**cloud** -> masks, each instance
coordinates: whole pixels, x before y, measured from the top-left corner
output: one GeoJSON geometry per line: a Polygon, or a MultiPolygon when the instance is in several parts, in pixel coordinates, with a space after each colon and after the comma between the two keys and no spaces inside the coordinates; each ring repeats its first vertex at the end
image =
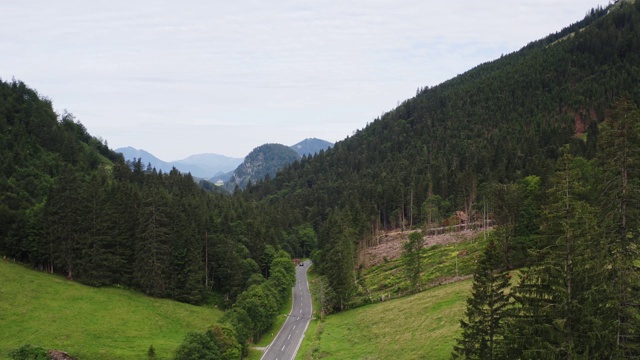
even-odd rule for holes
{"type": "Polygon", "coordinates": [[[55,107],[73,112],[93,134],[107,139],[112,146],[140,146],[163,158],[178,158],[200,152],[217,152],[240,157],[262,143],[280,141],[290,145],[310,136],[338,141],[414,94],[417,87],[436,85],[474,66],[500,56],[581,19],[590,7],[608,4],[601,0],[548,0],[508,1],[504,0],[432,2],[410,0],[392,1],[245,1],[131,1],[12,0],[0,2],[0,45],[4,53],[0,61],[0,78],[16,77],[52,99],[55,107]]]}

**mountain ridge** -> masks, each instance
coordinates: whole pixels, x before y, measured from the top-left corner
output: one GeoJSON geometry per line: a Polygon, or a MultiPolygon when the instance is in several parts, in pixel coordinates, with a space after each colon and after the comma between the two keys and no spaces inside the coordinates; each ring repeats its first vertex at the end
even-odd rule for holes
{"type": "MultiPolygon", "coordinates": [[[[126,160],[132,161],[139,158],[146,167],[149,164],[153,167],[166,173],[170,172],[174,167],[183,173],[190,173],[195,177],[207,180],[214,183],[221,181],[227,183],[232,176],[235,170],[244,162],[245,158],[235,158],[220,154],[210,153],[195,154],[183,159],[174,161],[164,161],[144,149],[138,149],[130,146],[120,148],[113,150],[117,153],[121,153],[126,160]]],[[[306,156],[312,156],[333,146],[333,143],[317,138],[307,138],[289,147],[297,153],[299,157],[306,156]]],[[[251,181],[256,181],[261,179],[255,178],[251,181]]]]}
{"type": "Polygon", "coordinates": [[[195,154],[183,159],[169,162],[160,159],[144,149],[139,149],[129,146],[113,150],[124,155],[126,160],[141,159],[143,164],[151,164],[151,166],[166,173],[170,171],[173,167],[184,173],[190,173],[195,177],[207,179],[228,172],[232,170],[244,160],[240,158],[234,158],[223,155],[211,153],[195,154]]]}

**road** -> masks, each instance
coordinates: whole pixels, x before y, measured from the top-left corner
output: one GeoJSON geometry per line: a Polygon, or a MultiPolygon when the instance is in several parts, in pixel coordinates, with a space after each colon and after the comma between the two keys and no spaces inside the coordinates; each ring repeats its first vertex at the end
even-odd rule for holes
{"type": "Polygon", "coordinates": [[[311,298],[306,273],[307,269],[311,265],[311,261],[305,261],[303,266],[296,266],[296,283],[293,289],[293,300],[292,309],[286,321],[273,341],[262,356],[261,360],[293,360],[299,348],[312,315],[312,311],[311,298]]]}

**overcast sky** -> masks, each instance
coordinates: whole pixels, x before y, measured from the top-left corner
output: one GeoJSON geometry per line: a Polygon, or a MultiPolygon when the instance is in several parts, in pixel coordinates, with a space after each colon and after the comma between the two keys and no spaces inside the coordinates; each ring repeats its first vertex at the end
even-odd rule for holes
{"type": "Polygon", "coordinates": [[[419,0],[351,1],[343,0],[305,1],[191,0],[171,1],[1,0],[0,5],[0,78],[21,80],[52,101],[57,113],[68,110],[89,129],[90,134],[106,139],[111,148],[130,146],[145,149],[166,161],[176,160],[198,153],[217,153],[241,158],[260,144],[274,142],[291,145],[309,137],[318,137],[335,143],[415,94],[418,87],[436,85],[479,64],[511,52],[583,18],[590,8],[609,4],[609,0],[467,0],[431,1],[419,0]]]}

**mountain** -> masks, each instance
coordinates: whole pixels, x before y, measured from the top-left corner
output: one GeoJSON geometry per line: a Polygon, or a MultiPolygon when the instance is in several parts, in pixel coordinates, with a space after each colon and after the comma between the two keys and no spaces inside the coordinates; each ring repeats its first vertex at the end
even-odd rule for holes
{"type": "Polygon", "coordinates": [[[124,156],[125,160],[132,161],[135,159],[141,159],[142,164],[146,167],[149,164],[157,170],[167,173],[172,169],[175,165],[169,162],[166,162],[156,157],[152,154],[142,149],[138,149],[131,147],[117,148],[114,152],[120,153],[124,156]]]}
{"type": "Polygon", "coordinates": [[[295,150],[301,158],[304,155],[313,155],[318,153],[322,150],[326,150],[325,151],[333,146],[333,143],[323,140],[315,138],[308,138],[290,147],[295,150]]]}
{"type": "Polygon", "coordinates": [[[243,162],[243,158],[235,158],[217,154],[209,153],[201,154],[192,155],[182,160],[176,161],[174,163],[178,169],[182,168],[187,168],[191,166],[195,167],[203,171],[201,174],[192,172],[192,175],[204,178],[208,178],[230,172],[243,162]]]}
{"type": "Polygon", "coordinates": [[[152,154],[144,150],[130,147],[116,149],[115,152],[122,153],[126,160],[141,159],[145,166],[149,163],[159,171],[161,170],[167,174],[174,167],[183,173],[190,173],[195,177],[208,179],[231,171],[241,163],[243,159],[239,158],[233,158],[222,155],[214,154],[201,154],[193,155],[185,159],[172,162],[167,162],[159,159],[152,154]]]}
{"type": "Polygon", "coordinates": [[[237,185],[241,189],[245,189],[249,181],[253,183],[263,179],[268,175],[272,179],[278,171],[284,167],[300,159],[298,153],[291,148],[280,144],[264,144],[251,151],[246,157],[243,162],[233,173],[228,182],[225,183],[225,187],[230,191],[234,190],[237,185]]]}

